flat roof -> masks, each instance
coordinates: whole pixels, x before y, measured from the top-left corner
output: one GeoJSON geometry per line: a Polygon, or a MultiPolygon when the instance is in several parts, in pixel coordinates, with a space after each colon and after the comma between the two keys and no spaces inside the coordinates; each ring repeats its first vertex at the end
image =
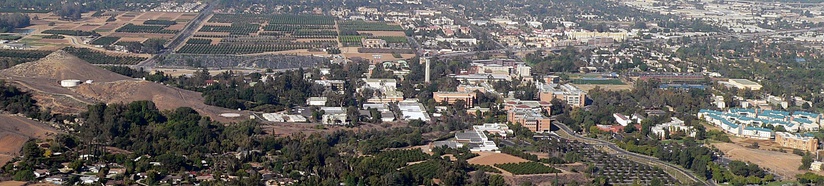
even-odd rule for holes
{"type": "Polygon", "coordinates": [[[744,79],[729,79],[730,82],[734,82],[744,85],[761,85],[757,83],[750,80],[744,79]]]}

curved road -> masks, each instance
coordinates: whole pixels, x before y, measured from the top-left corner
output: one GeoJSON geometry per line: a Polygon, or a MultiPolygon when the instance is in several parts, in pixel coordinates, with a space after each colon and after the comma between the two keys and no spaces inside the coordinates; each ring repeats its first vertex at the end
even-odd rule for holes
{"type": "Polygon", "coordinates": [[[553,120],[552,124],[555,125],[565,133],[569,134],[575,140],[581,141],[591,145],[599,145],[608,148],[613,151],[623,156],[635,158],[643,160],[647,162],[639,161],[636,162],[654,166],[658,166],[664,168],[677,171],[680,174],[691,180],[695,183],[699,183],[702,185],[715,185],[714,183],[706,181],[702,179],[697,177],[688,170],[657,159],[657,158],[649,156],[639,154],[627,151],[610,142],[598,139],[596,139],[580,136],[567,127],[565,124],[553,120]]]}

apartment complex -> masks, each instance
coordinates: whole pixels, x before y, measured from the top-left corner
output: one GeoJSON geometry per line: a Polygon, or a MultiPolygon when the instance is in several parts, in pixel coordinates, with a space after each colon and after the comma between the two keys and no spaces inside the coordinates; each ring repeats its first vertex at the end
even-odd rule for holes
{"type": "Polygon", "coordinates": [[[814,152],[818,149],[818,140],[814,137],[805,135],[788,133],[786,132],[775,132],[775,142],[779,144],[783,147],[798,149],[807,151],[814,152]]]}

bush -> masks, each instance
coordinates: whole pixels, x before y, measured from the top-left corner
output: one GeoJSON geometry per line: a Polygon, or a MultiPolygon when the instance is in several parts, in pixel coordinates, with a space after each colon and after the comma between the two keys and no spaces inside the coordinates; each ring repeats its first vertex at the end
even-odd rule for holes
{"type": "Polygon", "coordinates": [[[522,163],[517,163],[495,164],[496,168],[497,167],[505,170],[516,175],[533,174],[561,173],[561,171],[551,167],[545,165],[541,163],[533,162],[520,162],[522,163]]]}

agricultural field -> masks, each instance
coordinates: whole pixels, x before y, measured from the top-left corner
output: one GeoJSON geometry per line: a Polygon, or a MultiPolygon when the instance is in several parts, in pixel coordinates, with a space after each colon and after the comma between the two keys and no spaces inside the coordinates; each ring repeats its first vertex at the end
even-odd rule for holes
{"type": "Polygon", "coordinates": [[[678,181],[667,174],[662,169],[638,163],[625,159],[610,155],[582,142],[574,141],[570,141],[553,135],[546,139],[548,143],[548,149],[556,149],[549,153],[562,154],[567,161],[574,160],[593,164],[595,168],[593,176],[602,176],[606,178],[610,185],[626,185],[635,183],[637,181],[643,185],[650,184],[652,180],[659,180],[665,184],[678,184],[678,181]]]}
{"type": "Polygon", "coordinates": [[[180,53],[203,54],[250,54],[267,53],[283,51],[297,51],[301,50],[322,51],[328,48],[336,48],[338,44],[337,40],[338,32],[335,28],[335,22],[334,17],[310,15],[249,15],[227,14],[214,14],[194,35],[185,45],[176,50],[180,53]],[[220,39],[217,43],[213,42],[216,37],[220,39]]]}
{"type": "MultiPolygon", "coordinates": [[[[202,54],[229,54],[242,55],[247,54],[278,53],[301,54],[306,55],[321,52],[328,54],[339,54],[345,51],[340,47],[361,47],[361,40],[365,38],[374,39],[382,39],[386,41],[389,48],[395,49],[408,48],[408,42],[401,27],[397,25],[392,25],[381,22],[336,21],[334,17],[314,15],[262,15],[240,14],[215,14],[181,47],[175,50],[179,53],[202,54]],[[344,23],[348,30],[338,27],[339,23],[344,23]]],[[[359,53],[357,49],[346,50],[345,57],[362,55],[371,56],[381,53],[359,53]]],[[[399,55],[401,58],[410,56],[399,55]]]]}
{"type": "Polygon", "coordinates": [[[146,59],[141,57],[134,57],[125,55],[121,56],[114,56],[108,55],[102,52],[91,50],[92,49],[82,48],[68,47],[63,49],[65,51],[71,54],[76,56],[81,59],[93,64],[112,64],[129,65],[133,65],[138,63],[146,59]]]}
{"type": "MultiPolygon", "coordinates": [[[[67,46],[86,48],[101,51],[112,48],[107,46],[123,41],[134,41],[141,42],[151,39],[170,39],[198,14],[190,13],[160,12],[114,12],[94,11],[82,14],[81,19],[77,21],[66,21],[53,14],[47,13],[33,13],[29,15],[40,17],[36,20],[32,20],[32,25],[23,29],[32,30],[31,34],[23,36],[20,40],[35,49],[44,50],[55,50],[67,46]],[[96,49],[96,46],[104,46],[96,49]]],[[[141,53],[134,56],[143,56],[141,53]]],[[[119,52],[110,51],[114,54],[119,52]]]]}

